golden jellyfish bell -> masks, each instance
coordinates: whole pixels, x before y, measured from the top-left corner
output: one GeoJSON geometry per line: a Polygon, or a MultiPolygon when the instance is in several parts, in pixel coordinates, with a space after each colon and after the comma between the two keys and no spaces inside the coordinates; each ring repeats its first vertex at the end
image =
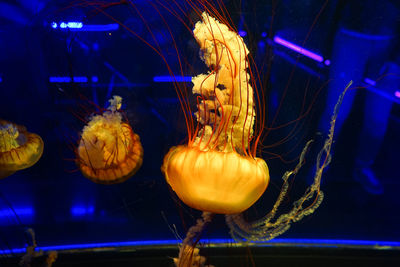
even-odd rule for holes
{"type": "Polygon", "coordinates": [[[24,126],[17,125],[7,121],[0,119],[0,178],[4,178],[19,170],[31,167],[33,165],[39,160],[42,155],[44,144],[40,136],[33,133],[29,133],[24,126]]]}
{"type": "Polygon", "coordinates": [[[171,149],[165,158],[163,168],[167,181],[183,202],[189,206],[199,210],[222,214],[230,214],[239,213],[247,209],[251,206],[259,199],[266,189],[269,181],[268,168],[264,160],[257,158],[246,157],[234,152],[206,151],[202,151],[197,148],[192,148],[184,146],[179,146],[171,149]]]}
{"type": "Polygon", "coordinates": [[[249,153],[248,148],[253,135],[253,127],[255,119],[255,110],[253,90],[249,80],[247,56],[249,52],[242,38],[226,26],[204,12],[202,16],[202,21],[197,22],[193,32],[202,52],[202,58],[211,71],[192,78],[194,94],[199,95],[196,116],[199,126],[194,139],[186,146],[172,147],[165,157],[162,169],[168,183],[184,203],[193,208],[208,212],[224,214],[232,214],[239,213],[247,209],[257,201],[267,188],[269,181],[269,172],[268,167],[264,160],[249,153]]]}
{"type": "Polygon", "coordinates": [[[134,133],[130,125],[122,121],[122,117],[119,111],[121,107],[122,98],[118,96],[114,96],[110,101],[110,106],[106,111],[99,115],[93,115],[88,123],[83,129],[77,150],[77,164],[84,176],[96,183],[110,184],[122,182],[128,179],[135,174],[142,165],[143,157],[143,149],[138,135],[134,133]]]}

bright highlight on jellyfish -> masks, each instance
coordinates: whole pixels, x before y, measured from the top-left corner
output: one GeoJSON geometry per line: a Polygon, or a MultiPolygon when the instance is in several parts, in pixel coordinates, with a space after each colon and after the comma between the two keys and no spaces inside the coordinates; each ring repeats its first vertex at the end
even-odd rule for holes
{"type": "Polygon", "coordinates": [[[130,125],[122,120],[122,116],[119,111],[121,107],[122,98],[114,95],[113,99],[109,99],[110,105],[106,111],[99,115],[92,115],[89,122],[83,129],[77,150],[77,164],[85,177],[97,183],[109,184],[123,182],[135,174],[142,164],[143,158],[143,149],[138,135],[134,133],[130,125]]]}
{"type": "Polygon", "coordinates": [[[33,133],[29,133],[24,126],[17,125],[7,121],[0,119],[0,178],[4,178],[19,170],[31,167],[33,165],[39,160],[42,155],[44,144],[40,136],[33,133]]]}
{"type": "Polygon", "coordinates": [[[172,147],[165,157],[162,169],[169,184],[183,202],[193,208],[204,211],[223,214],[230,214],[239,213],[247,209],[257,201],[264,192],[269,182],[269,170],[265,161],[252,155],[249,145],[253,135],[253,128],[255,117],[253,90],[249,81],[247,56],[249,52],[242,38],[226,26],[204,12],[201,21],[197,22],[193,33],[201,49],[203,60],[211,70],[206,74],[201,74],[192,78],[194,94],[199,95],[197,105],[198,110],[195,114],[199,124],[195,134],[187,146],[172,147]]]}

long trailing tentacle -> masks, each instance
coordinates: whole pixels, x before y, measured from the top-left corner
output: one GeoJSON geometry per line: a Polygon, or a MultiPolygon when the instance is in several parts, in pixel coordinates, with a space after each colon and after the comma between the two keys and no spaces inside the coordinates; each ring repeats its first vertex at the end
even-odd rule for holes
{"type": "Polygon", "coordinates": [[[294,170],[285,172],[282,178],[284,182],[279,196],[272,209],[267,215],[260,219],[249,223],[244,219],[242,214],[226,215],[226,221],[230,229],[230,232],[233,238],[238,241],[242,240],[251,241],[268,241],[280,235],[288,230],[293,222],[296,222],[313,213],[320,205],[325,195],[320,190],[320,185],[323,172],[331,160],[331,148],[333,140],[335,125],[339,110],[346,92],[352,84],[351,80],[340,96],[336,104],[331,119],[329,133],[322,149],[318,154],[316,162],[316,169],[313,183],[308,187],[302,197],[293,203],[292,209],[288,212],[278,216],[277,211],[286,195],[289,187],[288,179],[299,171],[303,165],[305,160],[305,155],[312,141],[308,141],[302,152],[298,163],[294,170]],[[311,204],[305,205],[307,203],[311,204]]]}

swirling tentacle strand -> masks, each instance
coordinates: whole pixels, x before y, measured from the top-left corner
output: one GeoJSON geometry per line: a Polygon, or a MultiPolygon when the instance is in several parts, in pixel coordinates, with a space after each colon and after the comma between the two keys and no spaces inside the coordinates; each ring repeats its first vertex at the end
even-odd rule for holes
{"type": "Polygon", "coordinates": [[[302,197],[295,201],[291,210],[277,217],[277,211],[286,195],[289,187],[288,179],[299,171],[303,165],[305,160],[305,155],[312,141],[308,141],[302,152],[298,163],[294,170],[286,172],[282,178],[284,182],[280,193],[271,211],[261,219],[254,222],[247,222],[243,217],[242,213],[230,215],[226,215],[226,222],[230,229],[230,232],[233,238],[238,241],[246,240],[247,242],[254,241],[268,241],[282,234],[288,230],[293,222],[297,222],[306,216],[310,215],[319,207],[323,200],[324,195],[320,188],[321,179],[324,170],[329,164],[331,160],[331,148],[333,140],[335,124],[341,104],[347,91],[352,84],[351,80],[340,96],[336,104],[331,119],[329,133],[322,149],[318,154],[316,162],[316,169],[313,183],[308,187],[302,197]],[[305,205],[307,203],[311,204],[305,205]]]}

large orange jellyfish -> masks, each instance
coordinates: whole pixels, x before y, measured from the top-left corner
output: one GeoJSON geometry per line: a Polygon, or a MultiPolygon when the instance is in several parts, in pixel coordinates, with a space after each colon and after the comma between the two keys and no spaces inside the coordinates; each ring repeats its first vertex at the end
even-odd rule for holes
{"type": "Polygon", "coordinates": [[[242,38],[226,26],[204,12],[201,21],[196,24],[193,33],[201,49],[204,61],[211,71],[192,78],[194,94],[199,95],[198,99],[196,116],[199,126],[194,137],[190,140],[188,145],[173,147],[165,157],[162,169],[169,184],[183,202],[196,209],[213,213],[228,214],[239,213],[247,209],[257,201],[264,192],[269,182],[269,174],[268,167],[264,160],[254,156],[254,151],[250,151],[250,142],[253,137],[253,128],[255,117],[253,90],[249,80],[247,56],[249,52],[242,38]]]}
{"type": "Polygon", "coordinates": [[[205,12],[202,12],[202,20],[196,23],[193,33],[201,49],[202,59],[211,70],[206,74],[201,74],[192,78],[194,95],[198,95],[196,118],[198,122],[194,137],[189,137],[189,144],[171,148],[165,157],[162,167],[167,182],[182,201],[191,207],[203,211],[202,218],[197,220],[197,224],[190,228],[180,248],[179,258],[174,258],[175,266],[203,266],[205,258],[199,255],[195,247],[199,235],[205,225],[211,221],[213,212],[224,214],[234,240],[261,241],[269,240],[283,233],[290,228],[291,224],[314,212],[322,202],[324,196],[319,186],[324,168],[329,164],[331,157],[330,152],[336,118],[344,95],[351,83],[346,88],[339,99],[332,116],[330,132],[317,158],[316,170],[313,183],[299,199],[293,203],[293,208],[288,212],[278,216],[277,212],[288,191],[289,186],[288,179],[297,173],[304,163],[305,155],[311,142],[310,140],[301,153],[299,162],[294,170],[286,172],[283,176],[283,187],[271,211],[264,217],[253,222],[247,222],[243,217],[242,213],[257,201],[266,189],[269,181],[269,170],[264,160],[255,156],[256,147],[260,134],[255,135],[253,128],[256,112],[252,86],[248,72],[249,66],[247,59],[249,52],[242,38],[236,33],[205,12]]]}
{"type": "Polygon", "coordinates": [[[28,132],[24,126],[19,125],[0,119],[0,178],[4,178],[19,170],[31,167],[33,165],[39,160],[42,155],[44,144],[40,136],[36,134],[28,132]]]}
{"type": "Polygon", "coordinates": [[[122,120],[122,116],[119,111],[121,107],[122,98],[114,95],[113,99],[109,99],[110,105],[106,111],[101,114],[96,115],[92,115],[89,122],[83,129],[76,153],[77,157],[76,162],[84,176],[97,183],[108,184],[123,182],[133,176],[142,165],[143,157],[143,149],[138,135],[134,133],[130,125],[122,120]]]}

